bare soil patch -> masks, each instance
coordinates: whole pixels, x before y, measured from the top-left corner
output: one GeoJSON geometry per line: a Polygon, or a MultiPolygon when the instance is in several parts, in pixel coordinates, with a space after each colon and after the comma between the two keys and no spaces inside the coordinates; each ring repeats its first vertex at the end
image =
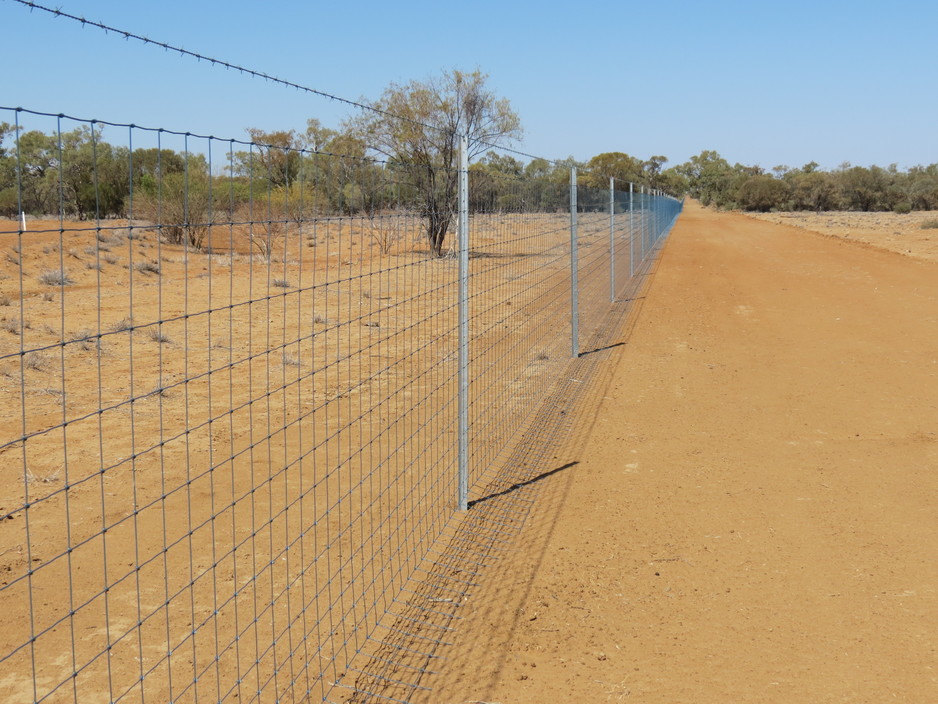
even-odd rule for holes
{"type": "Polygon", "coordinates": [[[434,702],[938,702],[938,571],[938,405],[938,264],[885,252],[846,241],[735,214],[715,213],[689,203],[664,250],[633,331],[619,351],[616,372],[599,405],[591,431],[552,460],[567,469],[544,478],[536,514],[463,611],[460,644],[432,681],[434,702]]]}
{"type": "Polygon", "coordinates": [[[747,213],[749,217],[768,222],[799,227],[824,235],[842,238],[925,260],[938,261],[938,228],[922,225],[938,223],[938,211],[901,214],[886,212],[827,212],[818,214],[803,212],[785,212],[761,214],[747,213]]]}

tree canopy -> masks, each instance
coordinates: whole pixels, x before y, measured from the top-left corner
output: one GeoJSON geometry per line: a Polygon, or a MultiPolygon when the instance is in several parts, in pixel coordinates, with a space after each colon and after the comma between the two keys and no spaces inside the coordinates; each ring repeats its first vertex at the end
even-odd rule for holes
{"type": "Polygon", "coordinates": [[[406,167],[414,189],[422,195],[422,214],[426,220],[426,232],[432,251],[441,254],[444,237],[454,218],[456,203],[458,144],[462,135],[468,136],[469,160],[494,147],[503,146],[521,138],[522,131],[520,120],[507,99],[499,98],[486,87],[487,76],[478,71],[470,73],[452,70],[430,79],[400,85],[392,83],[379,98],[371,103],[372,111],[362,113],[348,123],[349,131],[359,137],[369,149],[395,163],[406,167]]]}

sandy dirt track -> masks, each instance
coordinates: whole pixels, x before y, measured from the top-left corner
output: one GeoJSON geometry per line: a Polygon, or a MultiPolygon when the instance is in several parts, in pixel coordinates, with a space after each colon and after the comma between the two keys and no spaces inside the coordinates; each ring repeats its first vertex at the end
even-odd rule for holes
{"type": "Polygon", "coordinates": [[[538,500],[542,505],[466,608],[457,650],[431,684],[435,702],[938,702],[938,264],[736,214],[720,214],[688,203],[653,272],[609,386],[604,389],[590,433],[556,455],[557,470],[543,480],[538,500]]]}

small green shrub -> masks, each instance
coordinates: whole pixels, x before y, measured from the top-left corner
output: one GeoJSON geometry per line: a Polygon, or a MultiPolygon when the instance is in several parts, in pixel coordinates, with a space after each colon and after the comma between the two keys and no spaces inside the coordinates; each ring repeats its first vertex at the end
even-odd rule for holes
{"type": "Polygon", "coordinates": [[[910,203],[906,202],[900,202],[893,207],[893,211],[898,214],[907,214],[912,211],[912,207],[910,203]]]}

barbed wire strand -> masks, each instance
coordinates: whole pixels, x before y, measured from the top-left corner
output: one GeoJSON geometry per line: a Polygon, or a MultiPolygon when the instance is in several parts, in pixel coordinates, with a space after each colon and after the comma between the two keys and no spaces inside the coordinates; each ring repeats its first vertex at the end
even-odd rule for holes
{"type": "MultiPolygon", "coordinates": [[[[442,128],[384,110],[374,106],[330,93],[224,60],[212,57],[139,34],[66,12],[58,8],[52,8],[30,0],[12,0],[33,10],[38,10],[77,22],[84,26],[91,26],[107,33],[114,33],[122,36],[126,39],[131,39],[177,53],[183,56],[206,62],[256,78],[348,105],[362,111],[371,112],[427,129],[442,132],[447,132],[442,128]]],[[[545,158],[507,147],[479,140],[479,144],[529,159],[543,159],[554,165],[560,165],[564,161],[545,158]]]]}

